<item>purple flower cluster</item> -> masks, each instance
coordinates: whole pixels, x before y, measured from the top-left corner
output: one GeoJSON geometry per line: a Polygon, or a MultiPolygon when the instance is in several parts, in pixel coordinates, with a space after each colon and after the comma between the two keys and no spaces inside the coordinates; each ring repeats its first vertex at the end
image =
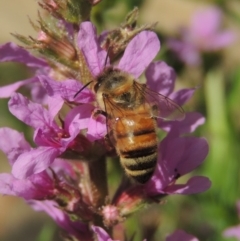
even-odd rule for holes
{"type": "MultiPolygon", "coordinates": [[[[86,88],[74,99],[76,92],[83,87],[85,80],[80,81],[73,78],[59,78],[56,69],[52,68],[45,60],[34,57],[26,50],[12,43],[0,46],[0,62],[13,61],[23,63],[34,71],[34,76],[29,79],[20,81],[0,88],[0,97],[5,98],[10,97],[9,104],[9,110],[17,118],[34,129],[33,142],[35,144],[33,148],[25,139],[23,134],[6,127],[0,129],[0,148],[6,155],[12,168],[11,173],[0,173],[0,193],[22,197],[37,211],[44,211],[54,219],[59,226],[66,230],[69,234],[80,240],[92,240],[93,230],[99,241],[111,240],[103,229],[89,224],[96,214],[101,216],[106,226],[113,226],[122,220],[127,215],[131,213],[139,206],[149,200],[153,201],[169,194],[191,194],[206,191],[211,185],[208,178],[199,176],[192,177],[185,183],[178,182],[179,178],[193,170],[203,162],[208,152],[208,145],[205,139],[183,135],[191,133],[200,125],[204,123],[204,117],[198,113],[186,113],[185,119],[181,121],[158,121],[158,127],[167,132],[166,136],[159,145],[159,160],[154,174],[146,185],[134,184],[123,186],[117,191],[112,201],[102,206],[100,211],[94,206],[90,184],[87,179],[85,161],[97,161],[108,153],[104,140],[106,133],[106,118],[100,115],[96,117],[95,112],[98,108],[94,94],[90,89],[86,88]],[[31,89],[31,100],[16,91],[23,85],[31,89]],[[68,107],[68,112],[63,118],[60,113],[65,103],[68,107]]],[[[173,69],[162,61],[152,62],[160,49],[160,43],[155,33],[151,31],[141,31],[128,44],[121,59],[116,66],[120,70],[127,72],[137,79],[145,72],[147,85],[155,91],[169,97],[179,105],[186,103],[194,93],[194,89],[183,89],[173,93],[176,74],[173,69]]],[[[76,45],[83,55],[87,66],[92,76],[96,77],[104,68],[107,52],[101,48],[100,41],[95,28],[91,22],[84,22],[80,25],[76,45]]],[[[165,240],[198,240],[179,231],[165,240]]]]}
{"type": "Polygon", "coordinates": [[[169,39],[168,44],[169,48],[176,53],[180,60],[190,65],[197,65],[201,63],[201,58],[200,54],[203,52],[212,52],[217,51],[227,46],[233,42],[235,37],[233,32],[229,30],[220,30],[222,19],[222,14],[220,10],[216,7],[212,7],[210,8],[204,9],[197,11],[193,16],[189,28],[182,28],[180,32],[180,36],[181,40],[173,39],[169,39]]]}

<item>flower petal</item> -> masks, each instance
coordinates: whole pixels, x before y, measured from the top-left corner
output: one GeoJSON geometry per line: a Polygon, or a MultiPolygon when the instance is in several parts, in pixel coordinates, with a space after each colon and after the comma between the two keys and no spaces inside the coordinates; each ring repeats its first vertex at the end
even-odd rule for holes
{"type": "Polygon", "coordinates": [[[232,227],[225,230],[223,234],[225,237],[234,237],[238,239],[239,241],[240,239],[240,225],[239,225],[232,227]]]}
{"type": "Polygon", "coordinates": [[[234,42],[234,41],[236,38],[236,37],[232,31],[225,31],[223,32],[222,32],[216,35],[212,41],[209,47],[208,46],[209,50],[218,50],[227,46],[234,42]]]}
{"type": "Polygon", "coordinates": [[[31,176],[31,179],[18,179],[13,177],[12,184],[12,189],[14,192],[16,196],[24,198],[25,200],[38,199],[44,199],[50,195],[54,194],[53,193],[54,186],[54,182],[46,173],[39,173],[41,174],[31,176]]]}
{"type": "MultiPolygon", "coordinates": [[[[189,137],[179,137],[174,135],[174,133],[171,133],[160,143],[159,154],[160,157],[156,168],[154,174],[144,187],[148,195],[152,196],[163,193],[168,192],[168,188],[173,188],[173,185],[171,183],[175,182],[178,177],[183,175],[191,171],[195,168],[202,163],[208,152],[208,145],[205,139],[201,138],[189,137]]],[[[184,185],[177,188],[189,188],[184,185]]]]}
{"type": "Polygon", "coordinates": [[[46,92],[45,90],[39,82],[39,78],[37,82],[32,85],[31,86],[31,91],[30,89],[31,93],[32,101],[40,104],[45,105],[47,104],[47,97],[48,97],[46,92]]]}
{"type": "Polygon", "coordinates": [[[178,132],[178,134],[191,133],[195,131],[197,127],[204,124],[205,123],[205,119],[200,113],[194,112],[189,112],[185,114],[185,119],[181,121],[164,121],[164,122],[160,120],[159,123],[159,127],[167,132],[172,131],[178,132]]]}
{"type": "Polygon", "coordinates": [[[64,179],[66,176],[70,176],[74,179],[77,178],[78,174],[79,173],[76,173],[75,167],[72,163],[67,161],[66,159],[56,158],[52,164],[51,167],[52,169],[60,179],[64,179]]]}
{"type": "Polygon", "coordinates": [[[37,58],[33,56],[25,49],[13,43],[10,42],[0,46],[0,62],[8,62],[6,61],[18,62],[26,64],[28,67],[37,68],[41,68],[47,66],[47,64],[44,60],[37,58]]]}
{"type": "Polygon", "coordinates": [[[31,90],[30,89],[31,93],[31,98],[33,102],[39,103],[45,105],[46,105],[48,95],[47,94],[45,90],[39,82],[39,79],[36,75],[36,77],[38,81],[38,82],[35,83],[30,86],[31,90]]]}
{"type": "Polygon", "coordinates": [[[215,34],[219,29],[221,23],[222,15],[221,10],[216,7],[210,7],[212,8],[202,9],[198,11],[193,15],[191,27],[190,32],[197,38],[207,38],[210,36],[215,34]]]}
{"type": "Polygon", "coordinates": [[[173,91],[174,87],[174,83],[176,78],[176,74],[173,68],[167,65],[165,62],[161,61],[156,61],[158,62],[154,62],[149,65],[146,71],[147,84],[149,88],[163,95],[167,96],[173,91]]]}
{"type": "Polygon", "coordinates": [[[168,47],[172,52],[176,54],[179,59],[189,65],[198,65],[201,63],[201,59],[200,54],[197,48],[191,43],[181,41],[173,39],[169,39],[167,42],[167,45],[168,47]]]}
{"type": "Polygon", "coordinates": [[[173,234],[169,235],[166,239],[166,241],[200,241],[197,238],[189,234],[182,230],[176,230],[173,234]]]}
{"type": "Polygon", "coordinates": [[[100,139],[101,139],[107,134],[106,119],[104,116],[100,115],[99,116],[91,118],[90,119],[88,127],[87,136],[88,139],[93,142],[94,141],[100,139]]]}
{"type": "Polygon", "coordinates": [[[12,94],[13,93],[21,87],[23,86],[34,82],[37,81],[36,77],[34,77],[32,78],[16,82],[15,83],[0,87],[0,98],[9,98],[12,94]]]}
{"type": "Polygon", "coordinates": [[[0,142],[0,149],[6,154],[11,165],[16,161],[16,160],[22,153],[30,150],[30,146],[28,142],[25,139],[23,133],[20,133],[12,129],[6,127],[4,128],[0,128],[0,137],[1,135],[0,142]]]}
{"type": "Polygon", "coordinates": [[[90,104],[82,104],[84,105],[80,105],[74,108],[70,111],[69,112],[65,119],[65,125],[64,127],[66,131],[70,133],[70,135],[76,131],[74,131],[76,128],[76,123],[79,128],[79,130],[88,128],[89,123],[92,113],[94,106],[90,104]]]}
{"type": "Polygon", "coordinates": [[[154,32],[150,31],[142,31],[133,38],[130,42],[125,50],[124,54],[120,61],[118,65],[118,68],[131,74],[136,78],[138,78],[145,70],[157,54],[160,49],[160,42],[157,36],[154,32]]]}
{"type": "Polygon", "coordinates": [[[98,241],[120,241],[118,240],[114,240],[110,238],[110,237],[104,229],[100,227],[96,226],[91,225],[93,226],[91,227],[95,234],[97,235],[98,241]]]}
{"type": "Polygon", "coordinates": [[[169,98],[171,99],[179,105],[182,106],[184,104],[191,98],[195,91],[195,87],[194,89],[182,89],[178,91],[171,94],[170,94],[169,98]]]}
{"type": "MultiPolygon", "coordinates": [[[[8,174],[2,173],[4,174],[0,174],[0,193],[5,195],[9,195],[21,197],[25,199],[26,200],[36,198],[43,198],[43,196],[41,195],[37,195],[40,193],[39,188],[30,181],[26,179],[22,180],[16,178],[10,174],[8,174]]],[[[45,189],[46,191],[46,186],[45,189]]]]}
{"type": "Polygon", "coordinates": [[[186,184],[174,184],[169,186],[164,189],[164,193],[173,194],[183,194],[187,195],[190,194],[194,194],[203,192],[207,190],[211,187],[211,181],[206,177],[199,176],[195,176],[191,178],[190,178],[186,184]]]}
{"type": "Polygon", "coordinates": [[[184,152],[182,156],[181,155],[181,160],[176,167],[177,170],[180,175],[183,175],[190,172],[200,165],[204,160],[206,157],[208,153],[209,148],[206,139],[202,138],[190,137],[184,137],[180,139],[183,143],[184,147],[184,152]]]}
{"type": "Polygon", "coordinates": [[[31,151],[24,153],[18,157],[12,168],[12,173],[16,178],[23,179],[37,173],[39,173],[48,168],[54,160],[60,153],[61,152],[57,149],[50,147],[39,147],[39,148],[31,150],[31,151]]]}
{"type": "Polygon", "coordinates": [[[101,48],[98,42],[97,37],[96,29],[92,23],[90,22],[85,22],[81,23],[80,28],[78,35],[77,41],[79,48],[82,52],[84,56],[88,66],[94,76],[98,75],[103,69],[105,67],[104,65],[107,54],[107,52],[101,48]]]}
{"type": "Polygon", "coordinates": [[[88,225],[80,221],[74,221],[69,218],[68,214],[61,209],[55,201],[46,200],[44,201],[38,201],[32,200],[27,202],[30,204],[35,211],[43,211],[47,213],[60,227],[64,229],[69,233],[77,237],[77,240],[91,240],[92,238],[92,232],[89,231],[88,225]]]}
{"type": "Polygon", "coordinates": [[[22,95],[18,93],[14,93],[9,101],[9,109],[12,114],[25,123],[33,127],[34,128],[45,128],[50,126],[51,127],[55,125],[56,125],[52,117],[47,110],[41,105],[30,101],[22,95]]]}
{"type": "Polygon", "coordinates": [[[11,174],[5,173],[1,173],[0,176],[0,193],[4,195],[9,195],[16,196],[16,194],[13,189],[12,186],[12,184],[15,179],[11,174]]]}
{"type": "Polygon", "coordinates": [[[49,114],[53,120],[55,118],[63,106],[64,102],[65,101],[61,98],[56,98],[48,96],[47,95],[47,99],[46,103],[47,102],[49,114]]]}
{"type": "Polygon", "coordinates": [[[154,195],[160,193],[162,193],[164,189],[165,188],[174,180],[177,174],[176,172],[176,168],[179,162],[180,164],[184,153],[185,148],[185,144],[182,140],[182,138],[173,138],[168,136],[161,142],[159,150],[159,156],[162,158],[159,158],[155,171],[152,177],[147,183],[145,186],[146,190],[149,195],[154,195]]]}
{"type": "Polygon", "coordinates": [[[41,75],[43,76],[38,76],[40,83],[42,84],[49,96],[54,97],[60,97],[64,100],[69,101],[73,101],[77,103],[86,103],[90,102],[94,100],[94,96],[92,92],[87,88],[86,88],[79,93],[74,99],[74,95],[84,86],[80,82],[73,79],[67,79],[61,82],[60,81],[56,81],[46,76],[41,75]]]}

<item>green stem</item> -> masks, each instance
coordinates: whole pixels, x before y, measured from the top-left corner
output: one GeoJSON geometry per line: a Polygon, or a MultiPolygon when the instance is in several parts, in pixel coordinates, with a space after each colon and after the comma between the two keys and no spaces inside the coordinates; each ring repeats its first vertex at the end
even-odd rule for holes
{"type": "Polygon", "coordinates": [[[221,70],[211,70],[206,74],[205,85],[205,93],[207,113],[207,125],[209,137],[208,137],[210,148],[208,159],[206,162],[207,173],[212,181],[212,192],[215,196],[216,200],[219,199],[224,203],[230,203],[235,201],[238,188],[237,180],[238,172],[237,164],[236,160],[234,144],[234,138],[231,132],[231,127],[228,120],[227,114],[225,91],[225,83],[223,78],[223,74],[221,70]]]}

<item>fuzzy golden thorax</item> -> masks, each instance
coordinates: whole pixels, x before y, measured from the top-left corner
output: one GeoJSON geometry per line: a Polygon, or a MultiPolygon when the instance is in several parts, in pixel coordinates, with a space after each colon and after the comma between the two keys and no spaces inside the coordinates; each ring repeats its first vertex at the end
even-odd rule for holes
{"type": "Polygon", "coordinates": [[[131,108],[135,104],[136,96],[136,90],[134,86],[135,81],[133,76],[129,74],[118,69],[114,69],[113,67],[106,67],[103,72],[99,74],[96,79],[96,83],[94,87],[94,90],[97,96],[97,100],[101,109],[105,109],[103,101],[104,98],[107,98],[114,102],[114,104],[120,107],[121,106],[124,108],[131,108]]]}

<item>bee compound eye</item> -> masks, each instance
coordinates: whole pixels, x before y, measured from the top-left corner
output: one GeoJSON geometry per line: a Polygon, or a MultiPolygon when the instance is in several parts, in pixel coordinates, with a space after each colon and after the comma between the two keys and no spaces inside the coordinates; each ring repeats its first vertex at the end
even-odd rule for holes
{"type": "Polygon", "coordinates": [[[98,82],[98,84],[97,82],[94,86],[94,89],[95,93],[98,91],[101,85],[102,84],[98,82]]]}

